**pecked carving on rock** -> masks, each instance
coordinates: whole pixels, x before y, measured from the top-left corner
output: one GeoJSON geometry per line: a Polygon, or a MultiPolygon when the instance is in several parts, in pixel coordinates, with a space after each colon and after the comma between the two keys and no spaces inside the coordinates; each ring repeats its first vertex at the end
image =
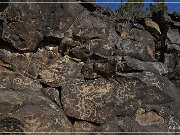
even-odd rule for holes
{"type": "Polygon", "coordinates": [[[66,57],[67,56],[60,58],[53,62],[51,64],[46,67],[48,68],[41,69],[43,70],[39,72],[39,76],[40,76],[42,82],[46,83],[51,86],[56,87],[70,84],[80,82],[84,80],[82,75],[80,71],[81,71],[81,69],[84,64],[82,63],[77,63],[71,60],[70,59],[68,56],[66,57]]]}
{"type": "MultiPolygon", "coordinates": [[[[123,132],[156,132],[179,131],[180,123],[179,124],[180,114],[179,103],[180,93],[179,76],[180,78],[179,28],[177,16],[162,14],[160,22],[154,18],[148,18],[150,22],[144,19],[142,24],[129,22],[125,24],[126,20],[110,9],[102,8],[92,3],[81,3],[84,1],[75,3],[10,3],[3,11],[0,15],[0,123],[0,132],[74,132],[95,132],[123,132]]],[[[52,2],[60,2],[57,0],[52,0],[52,2]]]]}
{"type": "Polygon", "coordinates": [[[0,72],[1,76],[1,80],[0,87],[3,88],[8,88],[13,90],[22,91],[37,91],[41,89],[42,87],[39,81],[35,80],[32,79],[21,75],[15,72],[9,71],[2,71],[0,72]]]}
{"type": "Polygon", "coordinates": [[[116,79],[119,83],[118,88],[115,95],[116,97],[116,110],[117,110],[116,114],[118,115],[122,115],[126,116],[131,117],[135,115],[135,113],[140,106],[145,105],[162,104],[169,103],[173,102],[173,99],[168,95],[163,92],[157,88],[153,86],[149,86],[149,87],[142,81],[141,80],[134,77],[130,78],[131,77],[120,77],[116,79]]]}
{"type": "Polygon", "coordinates": [[[113,100],[113,96],[115,88],[116,88],[116,84],[104,79],[98,79],[96,80],[90,80],[86,82],[82,83],[78,83],[73,85],[69,85],[62,88],[62,97],[61,97],[64,110],[66,114],[72,117],[75,117],[79,119],[90,121],[98,123],[103,123],[108,119],[112,117],[114,113],[113,100]]]}

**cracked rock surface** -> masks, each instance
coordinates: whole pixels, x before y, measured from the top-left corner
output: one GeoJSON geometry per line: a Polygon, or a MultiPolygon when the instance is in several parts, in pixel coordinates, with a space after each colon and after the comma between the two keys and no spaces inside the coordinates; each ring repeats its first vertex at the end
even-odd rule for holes
{"type": "Polygon", "coordinates": [[[154,17],[147,19],[142,19],[142,23],[125,22],[117,13],[108,9],[100,7],[90,3],[81,3],[58,3],[54,4],[22,3],[11,3],[5,7],[0,16],[0,132],[28,132],[71,132],[75,134],[79,132],[95,132],[92,134],[98,134],[98,132],[180,132],[180,36],[179,13],[175,16],[171,14],[161,14],[161,20],[154,17]],[[153,29],[159,34],[155,36],[151,29],[153,29]]]}

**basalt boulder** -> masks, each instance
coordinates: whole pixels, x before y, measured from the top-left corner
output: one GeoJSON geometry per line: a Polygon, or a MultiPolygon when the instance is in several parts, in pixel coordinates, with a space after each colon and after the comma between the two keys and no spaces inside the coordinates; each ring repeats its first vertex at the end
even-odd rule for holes
{"type": "Polygon", "coordinates": [[[178,15],[170,15],[157,13],[158,17],[158,21],[156,17],[148,18],[149,22],[144,19],[140,22],[128,22],[117,13],[109,9],[100,7],[93,3],[84,1],[69,1],[50,0],[51,3],[27,3],[31,1],[27,0],[23,3],[11,3],[4,7],[0,16],[0,123],[0,132],[42,132],[71,132],[78,134],[81,132],[109,132],[156,132],[179,131],[180,107],[179,108],[180,89],[179,80],[180,72],[179,26],[178,15]],[[75,2],[73,3],[64,3],[66,2],[75,2]]]}

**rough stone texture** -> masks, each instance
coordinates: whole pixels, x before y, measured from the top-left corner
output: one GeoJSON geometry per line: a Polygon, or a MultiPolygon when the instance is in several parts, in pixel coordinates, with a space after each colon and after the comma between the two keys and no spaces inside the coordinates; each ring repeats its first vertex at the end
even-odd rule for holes
{"type": "Polygon", "coordinates": [[[178,58],[177,57],[175,53],[172,53],[168,54],[170,53],[165,53],[164,55],[165,57],[164,62],[165,66],[166,64],[168,68],[168,72],[172,73],[176,66],[176,61],[174,60],[178,58]]]}
{"type": "MultiPolygon", "coordinates": [[[[129,22],[110,9],[99,7],[92,3],[81,3],[84,1],[75,3],[22,3],[24,4],[12,3],[1,8],[0,19],[0,126],[0,132],[77,132],[106,132],[155,132],[180,131],[180,52],[179,15],[155,13],[152,18],[142,19],[141,24],[129,22]]],[[[59,0],[51,0],[54,2],[59,0]]]]}
{"type": "Polygon", "coordinates": [[[143,104],[163,104],[173,102],[173,99],[169,96],[157,88],[152,86],[149,87],[139,79],[134,78],[130,78],[122,77],[121,78],[117,78],[117,80],[119,83],[118,88],[116,92],[116,103],[117,115],[122,115],[131,117],[135,115],[135,113],[139,107],[143,104]]]}
{"type": "MultiPolygon", "coordinates": [[[[76,121],[73,126],[73,127],[72,131],[75,132],[76,132],[78,133],[73,133],[78,135],[79,133],[78,132],[93,132],[93,131],[96,127],[96,126],[88,122],[84,121],[76,121]]],[[[89,133],[82,133],[80,134],[85,134],[84,135],[89,133]]]]}
{"type": "Polygon", "coordinates": [[[153,61],[155,59],[154,56],[154,48],[152,44],[148,45],[146,42],[142,43],[137,41],[133,41],[133,40],[128,39],[126,40],[120,40],[117,45],[118,49],[116,53],[117,53],[117,55],[125,56],[127,55],[134,58],[145,61],[153,61]]]}
{"type": "Polygon", "coordinates": [[[162,125],[164,124],[164,120],[163,117],[160,116],[154,112],[144,112],[147,111],[141,108],[137,111],[137,112],[135,116],[135,121],[137,121],[140,125],[144,126],[157,124],[158,125],[162,125]]]}
{"type": "Polygon", "coordinates": [[[113,101],[113,96],[116,86],[117,85],[112,82],[104,79],[96,79],[98,80],[89,81],[82,83],[78,83],[73,85],[69,85],[62,88],[62,102],[64,110],[66,114],[72,117],[75,117],[79,119],[86,120],[98,123],[103,123],[113,116],[114,112],[113,101]]]}
{"type": "Polygon", "coordinates": [[[61,106],[60,98],[58,97],[60,97],[59,92],[57,89],[49,87],[50,88],[42,88],[41,91],[44,95],[53,101],[58,105],[61,106]]]}
{"type": "Polygon", "coordinates": [[[128,56],[124,56],[124,57],[117,58],[116,70],[117,74],[119,72],[128,72],[137,71],[135,72],[148,71],[153,72],[159,74],[166,74],[168,73],[168,69],[167,66],[160,62],[147,62],[141,61],[137,59],[132,58],[128,56]]]}
{"type": "MultiPolygon", "coordinates": [[[[1,107],[0,118],[2,119],[0,123],[0,125],[7,124],[13,122],[15,118],[17,122],[21,121],[23,128],[22,130],[26,132],[50,132],[67,131],[71,131],[71,124],[68,120],[66,116],[60,108],[50,100],[48,98],[44,97],[42,93],[40,91],[38,92],[28,91],[30,92],[18,91],[14,91],[10,89],[7,89],[1,88],[1,101],[0,99],[1,107]],[[6,119],[7,123],[3,122],[6,119]]],[[[20,130],[18,124],[17,127],[13,130],[9,129],[9,127],[5,128],[6,127],[1,127],[2,131],[7,131],[5,132],[11,131],[13,132],[17,130],[18,131],[20,130]]]]}
{"type": "Polygon", "coordinates": [[[43,82],[48,84],[52,86],[61,86],[73,83],[76,83],[84,80],[80,70],[82,69],[83,63],[77,63],[69,59],[69,57],[61,57],[63,58],[58,58],[56,61],[52,62],[47,66],[43,68],[41,72],[39,72],[40,77],[42,81],[43,82]]]}
{"type": "Polygon", "coordinates": [[[173,100],[177,101],[178,103],[179,99],[179,92],[174,85],[174,84],[169,81],[168,78],[161,76],[160,75],[145,71],[141,73],[130,73],[124,74],[120,73],[119,75],[125,76],[128,77],[132,77],[137,78],[141,80],[143,82],[149,87],[153,86],[164,92],[169,95],[169,96],[173,98],[173,100]]]}
{"type": "Polygon", "coordinates": [[[180,35],[178,29],[169,29],[168,33],[167,31],[167,36],[173,44],[180,44],[180,35]]]}
{"type": "Polygon", "coordinates": [[[32,79],[21,75],[15,72],[9,71],[1,71],[0,74],[0,80],[1,78],[0,87],[2,88],[6,88],[18,91],[39,91],[42,87],[39,81],[35,80],[32,79]]]}
{"type": "MultiPolygon", "coordinates": [[[[113,118],[111,119],[113,120],[108,121],[108,122],[101,125],[102,126],[97,127],[92,131],[95,132],[106,132],[106,134],[111,134],[109,135],[113,134],[118,135],[119,133],[117,132],[124,132],[124,130],[120,127],[117,125],[117,119],[113,118]]],[[[95,133],[98,134],[104,134],[102,133],[95,133]]]]}

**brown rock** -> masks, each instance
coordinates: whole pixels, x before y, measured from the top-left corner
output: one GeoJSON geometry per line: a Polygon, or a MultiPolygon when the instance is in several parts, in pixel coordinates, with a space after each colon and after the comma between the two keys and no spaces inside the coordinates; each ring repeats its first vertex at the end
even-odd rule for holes
{"type": "Polygon", "coordinates": [[[141,125],[144,126],[157,124],[158,125],[162,125],[164,124],[164,120],[163,117],[160,116],[154,112],[144,112],[146,111],[142,108],[141,107],[138,111],[137,109],[137,112],[135,116],[135,120],[141,125]]]}
{"type": "Polygon", "coordinates": [[[100,79],[79,83],[69,85],[62,88],[62,103],[65,113],[70,116],[73,117],[83,120],[99,123],[103,123],[113,116],[114,115],[113,98],[114,91],[116,87],[115,84],[110,81],[104,79],[100,79]]]}

